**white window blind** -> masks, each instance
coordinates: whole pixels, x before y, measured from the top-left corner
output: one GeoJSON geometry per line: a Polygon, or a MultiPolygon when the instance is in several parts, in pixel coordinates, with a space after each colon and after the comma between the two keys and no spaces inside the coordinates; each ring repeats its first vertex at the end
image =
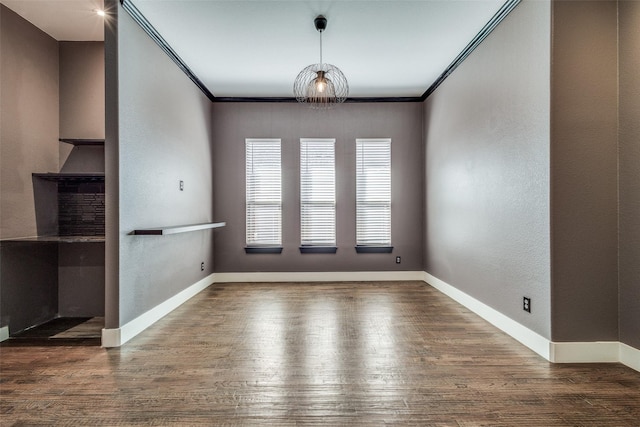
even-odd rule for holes
{"type": "Polygon", "coordinates": [[[282,246],[282,202],[281,179],[281,139],[246,139],[246,246],[282,246]]]}
{"type": "Polygon", "coordinates": [[[335,178],[335,139],[300,139],[300,195],[301,217],[301,245],[336,246],[336,201],[335,178]]]}
{"type": "Polygon", "coordinates": [[[356,139],[356,243],[360,246],[391,246],[391,139],[356,139]]]}

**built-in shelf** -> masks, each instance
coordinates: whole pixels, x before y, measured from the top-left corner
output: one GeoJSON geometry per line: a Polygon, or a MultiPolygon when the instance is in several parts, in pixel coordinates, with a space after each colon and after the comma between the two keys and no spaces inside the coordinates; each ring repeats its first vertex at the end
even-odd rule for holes
{"type": "Polygon", "coordinates": [[[226,224],[226,222],[220,222],[216,223],[207,223],[184,225],[176,226],[160,227],[144,229],[138,229],[133,231],[133,235],[165,235],[182,233],[195,231],[209,229],[224,227],[226,224]]]}
{"type": "Polygon", "coordinates": [[[0,242],[46,242],[69,243],[101,243],[105,242],[105,236],[37,236],[33,237],[15,238],[4,239],[0,240],[0,242]]]}
{"type": "Polygon", "coordinates": [[[77,146],[103,146],[106,140],[102,139],[78,139],[64,138],[60,138],[59,141],[77,146]]]}
{"type": "Polygon", "coordinates": [[[104,181],[105,177],[105,173],[32,173],[33,176],[47,180],[54,181],[76,180],[91,181],[104,181]]]}

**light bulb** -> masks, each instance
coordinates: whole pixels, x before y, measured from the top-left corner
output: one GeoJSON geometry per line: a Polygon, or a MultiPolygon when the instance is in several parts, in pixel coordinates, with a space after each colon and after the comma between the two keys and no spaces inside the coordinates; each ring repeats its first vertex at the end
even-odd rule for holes
{"type": "Polygon", "coordinates": [[[317,92],[321,93],[325,93],[324,92],[327,86],[327,82],[325,76],[325,72],[321,70],[317,72],[317,76],[315,80],[315,84],[317,92]]]}
{"type": "Polygon", "coordinates": [[[95,12],[98,16],[103,17],[105,16],[105,11],[100,9],[96,9],[95,12]]]}

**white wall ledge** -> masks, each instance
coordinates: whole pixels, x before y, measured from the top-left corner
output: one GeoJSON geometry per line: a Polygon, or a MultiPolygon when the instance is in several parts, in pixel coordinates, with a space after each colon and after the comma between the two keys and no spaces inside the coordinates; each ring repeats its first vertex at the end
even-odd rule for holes
{"type": "Polygon", "coordinates": [[[216,223],[205,223],[171,226],[140,229],[133,230],[132,234],[137,235],[166,235],[182,233],[202,230],[209,229],[218,228],[226,226],[226,222],[220,222],[216,223]]]}

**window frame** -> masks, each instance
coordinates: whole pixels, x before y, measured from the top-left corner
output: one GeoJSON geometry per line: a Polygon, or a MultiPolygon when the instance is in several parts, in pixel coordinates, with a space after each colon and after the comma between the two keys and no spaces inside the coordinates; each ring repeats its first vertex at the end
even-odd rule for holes
{"type": "MultiPolygon", "coordinates": [[[[356,253],[389,253],[393,252],[392,238],[392,138],[387,138],[356,138],[355,163],[356,189],[356,219],[356,253]],[[370,230],[371,226],[362,223],[367,221],[366,216],[375,215],[376,208],[386,213],[383,238],[375,242],[375,233],[370,230]],[[380,181],[381,171],[388,178],[383,189],[368,195],[361,193],[371,182],[375,183],[380,181]],[[363,150],[367,147],[371,150],[379,146],[383,146],[383,155],[389,154],[386,158],[379,158],[380,153],[373,152],[365,159],[366,154],[363,150]],[[380,167],[376,168],[376,172],[371,172],[371,162],[382,162],[380,167]],[[362,212],[363,206],[370,206],[369,212],[362,212]]],[[[378,225],[375,230],[381,229],[378,225]]]]}
{"type": "Polygon", "coordinates": [[[336,138],[300,138],[300,186],[299,190],[300,202],[300,253],[335,253],[337,249],[337,204],[336,171],[336,138]],[[328,225],[330,228],[328,233],[317,230],[328,225]],[[320,189],[314,194],[312,188],[314,184],[320,189]],[[313,173],[315,169],[316,177],[320,174],[320,179],[314,179],[313,173]],[[321,222],[313,225],[313,218],[321,222]],[[311,151],[315,147],[317,148],[315,152],[311,151]],[[315,163],[309,163],[315,159],[315,163]]]}
{"type": "Polygon", "coordinates": [[[282,253],[282,219],[283,215],[282,180],[282,140],[278,138],[245,138],[245,253],[282,253]],[[274,208],[275,227],[270,231],[267,226],[262,230],[262,234],[274,233],[274,239],[263,239],[249,238],[253,234],[260,233],[260,225],[255,220],[259,207],[263,207],[268,212],[270,207],[274,208]],[[254,154],[255,147],[268,146],[275,151],[277,146],[277,155],[273,155],[272,160],[278,159],[272,165],[266,164],[262,165],[263,170],[255,172],[260,167],[260,163],[256,164],[255,159],[264,159],[266,157],[254,154]],[[269,183],[266,178],[275,178],[271,186],[264,189],[265,195],[261,196],[255,194],[261,190],[256,185],[269,183]],[[278,197],[274,201],[264,200],[265,196],[272,192],[278,197]]]}

